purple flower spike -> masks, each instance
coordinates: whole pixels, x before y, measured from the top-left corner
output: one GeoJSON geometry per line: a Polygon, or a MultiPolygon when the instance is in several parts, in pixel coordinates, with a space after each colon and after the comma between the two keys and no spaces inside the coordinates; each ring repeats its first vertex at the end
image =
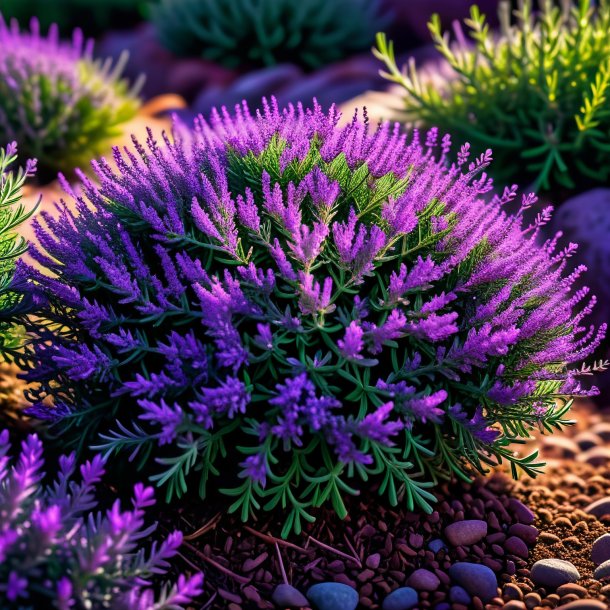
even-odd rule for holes
{"type": "Polygon", "coordinates": [[[41,486],[42,444],[36,435],[30,435],[22,442],[20,455],[13,457],[7,431],[0,434],[0,576],[0,597],[6,610],[18,610],[25,607],[46,608],[51,604],[59,609],[84,608],[151,609],[176,610],[190,603],[201,594],[202,574],[196,574],[188,578],[181,574],[176,583],[167,585],[158,597],[148,581],[153,577],[164,575],[169,567],[168,560],[175,556],[182,541],[182,533],[175,532],[159,545],[154,544],[148,553],[142,547],[142,540],[154,531],[156,525],[147,525],[144,509],[154,504],[154,490],[136,483],[131,510],[122,510],[118,499],[107,512],[93,511],[98,506],[93,494],[103,472],[103,462],[99,456],[80,467],[81,479],[74,478],[75,466],[74,455],[61,457],[58,478],[48,487],[41,486]]]}

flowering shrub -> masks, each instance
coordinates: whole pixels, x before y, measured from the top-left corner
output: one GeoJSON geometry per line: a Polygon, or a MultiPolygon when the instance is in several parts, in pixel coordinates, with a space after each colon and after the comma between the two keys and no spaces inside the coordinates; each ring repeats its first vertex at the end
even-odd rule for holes
{"type": "Polygon", "coordinates": [[[41,36],[37,20],[32,19],[30,32],[20,32],[15,21],[9,27],[0,16],[0,140],[16,140],[23,154],[37,159],[42,170],[69,170],[78,165],[89,161],[92,155],[100,153],[108,139],[120,133],[120,125],[135,115],[139,104],[134,89],[130,90],[128,84],[120,79],[121,63],[113,67],[109,62],[102,64],[92,59],[92,42],[84,40],[80,31],[76,29],[71,43],[60,42],[57,26],[52,26],[47,36],[41,36]]]}
{"type": "Polygon", "coordinates": [[[182,541],[181,532],[173,532],[159,545],[155,544],[148,550],[142,547],[142,540],[152,533],[156,526],[145,526],[145,509],[154,504],[153,489],[139,484],[135,486],[131,510],[122,510],[118,499],[105,514],[91,512],[97,505],[94,492],[104,472],[102,458],[98,456],[80,466],[80,482],[75,481],[76,462],[74,454],[61,457],[56,481],[50,486],[42,486],[44,462],[42,444],[36,435],[30,435],[22,442],[20,456],[11,459],[8,430],[0,431],[0,596],[3,610],[34,608],[83,609],[144,610],[176,610],[201,593],[202,575],[180,576],[174,585],[165,587],[157,600],[148,580],[154,575],[164,574],[182,541]]]}
{"type": "Polygon", "coordinates": [[[492,31],[477,7],[473,6],[467,24],[471,45],[458,25],[456,46],[442,30],[439,17],[434,15],[429,25],[435,45],[455,74],[440,91],[438,82],[427,84],[420,79],[413,63],[403,72],[397,67],[392,47],[380,34],[376,54],[390,70],[384,76],[404,87],[407,119],[438,127],[469,141],[477,152],[493,146],[496,162],[493,174],[503,180],[534,180],[536,187],[558,191],[584,181],[606,183],[610,174],[609,143],[610,114],[606,101],[610,84],[610,43],[607,34],[610,23],[610,3],[606,0],[574,0],[540,2],[540,11],[532,11],[532,0],[523,0],[511,23],[510,2],[500,2],[499,14],[501,26],[499,35],[492,31]]]}
{"type": "Polygon", "coordinates": [[[336,0],[330,3],[323,0],[306,0],[296,3],[292,0],[232,0],[222,3],[211,0],[163,0],[152,8],[153,17],[161,42],[170,50],[179,55],[199,56],[233,68],[242,67],[246,64],[264,66],[292,62],[308,68],[317,68],[359,51],[369,48],[374,39],[375,32],[384,26],[379,0],[336,0]]]}
{"type": "Polygon", "coordinates": [[[491,159],[490,151],[469,162],[468,144],[461,147],[457,163],[448,166],[449,138],[432,129],[421,142],[417,131],[409,138],[389,123],[372,130],[357,120],[339,127],[337,111],[265,105],[254,117],[245,106],[196,120],[193,133],[158,142],[153,139],[124,154],[115,149],[116,172],[105,160],[93,163],[99,186],[84,178],[78,188],[64,185],[80,212],[76,217],[65,204],[58,219],[45,215],[47,227],[36,225],[42,249],[32,254],[54,277],[20,266],[19,277],[29,276],[46,304],[23,322],[32,338],[25,354],[13,354],[30,381],[38,384],[30,414],[48,421],[63,443],[93,443],[108,455],[123,451],[156,469],[151,479],[166,487],[168,499],[187,491],[187,480],[197,479],[201,496],[220,484],[244,519],[257,509],[287,508],[286,532],[313,518],[308,509],[330,500],[338,513],[345,516],[344,494],[357,494],[360,483],[376,484],[394,505],[400,498],[431,511],[429,488],[440,478],[484,470],[485,464],[503,460],[534,474],[533,456],[518,458],[509,444],[535,427],[560,428],[572,394],[586,394],[569,365],[590,355],[605,333],[582,323],[595,298],[575,314],[588,289],[570,293],[581,269],[566,277],[561,274],[576,245],[556,252],[556,240],[537,246],[538,229],[549,219],[548,208],[526,227],[521,216],[537,199],[524,195],[519,213],[509,217],[502,207],[517,196],[515,187],[488,198],[492,185],[484,171],[491,159]],[[53,408],[41,401],[51,395],[53,408]]]}
{"type": "Polygon", "coordinates": [[[34,210],[27,210],[20,201],[22,188],[27,178],[33,176],[36,170],[36,162],[31,160],[26,163],[25,169],[19,169],[16,174],[10,170],[17,157],[17,145],[13,142],[4,149],[0,149],[0,353],[4,347],[15,343],[14,333],[9,332],[10,328],[6,321],[14,314],[20,298],[11,287],[15,261],[26,249],[26,244],[24,239],[18,236],[15,230],[30,217],[34,210]]]}

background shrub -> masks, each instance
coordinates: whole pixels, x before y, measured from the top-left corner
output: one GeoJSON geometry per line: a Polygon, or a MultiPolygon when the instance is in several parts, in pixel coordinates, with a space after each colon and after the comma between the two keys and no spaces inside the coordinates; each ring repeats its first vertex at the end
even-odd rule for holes
{"type": "Polygon", "coordinates": [[[151,10],[161,42],[177,55],[200,56],[232,68],[250,66],[266,66],[282,63],[295,63],[308,68],[317,68],[368,48],[373,42],[375,33],[383,24],[379,0],[304,0],[297,2],[290,0],[230,0],[220,3],[213,0],[160,0],[151,10]]]}
{"type": "Polygon", "coordinates": [[[595,301],[586,290],[570,291],[582,268],[567,276],[562,273],[575,245],[557,251],[556,239],[539,246],[535,238],[551,214],[548,207],[528,225],[522,217],[537,199],[525,194],[518,215],[507,215],[502,208],[517,197],[516,187],[491,196],[492,183],[485,173],[492,152],[469,161],[469,146],[461,146],[456,164],[448,165],[449,138],[432,129],[422,141],[416,131],[409,137],[388,123],[373,131],[356,119],[341,128],[337,111],[265,105],[255,116],[245,106],[196,120],[194,130],[159,143],[152,138],[125,154],[115,150],[116,171],[104,160],[94,163],[99,187],[86,179],[76,187],[64,184],[79,213],[62,204],[59,219],[43,214],[48,228],[36,225],[41,249],[32,254],[52,277],[21,265],[20,272],[42,306],[21,320],[30,335],[26,354],[12,353],[33,384],[31,415],[46,420],[62,444],[94,444],[107,455],[122,451],[152,471],[152,480],[166,487],[168,499],[184,493],[193,479],[202,498],[219,485],[245,520],[258,509],[286,509],[285,535],[313,517],[309,510],[328,501],[345,517],[344,494],[357,494],[361,484],[373,485],[395,505],[399,500],[431,510],[429,489],[440,479],[485,470],[486,465],[507,459],[516,471],[536,472],[535,456],[518,457],[511,444],[535,429],[561,428],[572,394],[587,395],[578,382],[578,362],[592,353],[605,333],[583,323],[595,301]]]}
{"type": "Polygon", "coordinates": [[[77,166],[88,162],[91,156],[102,152],[110,139],[121,133],[121,125],[135,115],[139,105],[135,89],[130,89],[126,81],[120,80],[121,62],[113,67],[109,62],[101,63],[92,59],[92,41],[86,41],[79,30],[75,31],[71,43],[60,41],[56,26],[52,26],[47,36],[41,36],[37,20],[32,19],[30,32],[20,32],[15,21],[9,27],[0,16],[0,141],[17,140],[22,154],[37,159],[45,177],[57,170],[68,171],[77,166]]]}
{"type": "Polygon", "coordinates": [[[403,72],[397,66],[392,47],[383,35],[379,35],[376,54],[387,66],[385,77],[405,87],[405,119],[427,126],[436,126],[470,142],[476,153],[493,146],[496,162],[492,173],[503,181],[534,181],[534,187],[552,191],[555,195],[584,183],[607,183],[610,170],[610,111],[606,98],[610,81],[610,3],[606,0],[544,1],[539,11],[534,11],[532,0],[523,0],[511,19],[510,2],[501,2],[499,12],[501,26],[499,35],[489,28],[485,17],[474,5],[466,22],[467,35],[458,28],[455,40],[441,30],[440,19],[436,14],[428,24],[436,47],[454,72],[454,78],[446,80],[445,85],[423,82],[413,62],[403,72]]]}

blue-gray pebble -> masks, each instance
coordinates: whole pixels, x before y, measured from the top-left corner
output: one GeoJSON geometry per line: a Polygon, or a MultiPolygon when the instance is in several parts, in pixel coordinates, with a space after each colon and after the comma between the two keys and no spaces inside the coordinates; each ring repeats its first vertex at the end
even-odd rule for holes
{"type": "Polygon", "coordinates": [[[599,565],[594,572],[594,577],[596,580],[600,580],[609,576],[610,576],[610,560],[607,560],[599,565]]]}
{"type": "Polygon", "coordinates": [[[441,549],[445,548],[446,549],[447,548],[445,544],[442,539],[433,539],[428,543],[428,547],[434,554],[438,553],[441,549]]]}
{"type": "Polygon", "coordinates": [[[382,604],[382,610],[409,610],[418,605],[418,594],[412,587],[402,587],[391,592],[384,600],[382,604]]]}
{"type": "Polygon", "coordinates": [[[467,606],[471,603],[472,599],[469,593],[462,587],[458,585],[453,585],[450,589],[449,595],[450,599],[453,603],[465,605],[467,606]]]}
{"type": "Polygon", "coordinates": [[[596,539],[592,546],[591,555],[591,559],[595,565],[600,565],[605,562],[610,560],[610,534],[604,534],[596,539]]]}
{"type": "Polygon", "coordinates": [[[530,578],[536,585],[556,588],[564,584],[575,582],[580,579],[580,574],[574,565],[570,562],[554,558],[544,559],[538,561],[532,566],[530,578]]]}
{"type": "Polygon", "coordinates": [[[357,592],[350,586],[340,583],[321,583],[313,585],[309,588],[306,595],[310,602],[314,605],[317,610],[355,610],[359,602],[359,597],[357,592]]]}
{"type": "Polygon", "coordinates": [[[302,593],[295,588],[287,584],[281,584],[277,586],[272,595],[272,600],[277,607],[284,608],[300,608],[308,605],[308,601],[302,593]]]}
{"type": "Polygon", "coordinates": [[[472,596],[477,596],[484,602],[488,602],[497,595],[497,580],[496,576],[492,570],[484,565],[467,562],[457,562],[450,567],[448,572],[451,579],[456,583],[460,585],[472,596]]]}

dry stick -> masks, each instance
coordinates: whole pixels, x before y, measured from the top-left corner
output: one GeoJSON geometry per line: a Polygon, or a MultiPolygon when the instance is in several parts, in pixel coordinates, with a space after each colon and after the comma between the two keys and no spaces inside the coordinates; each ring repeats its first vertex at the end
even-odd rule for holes
{"type": "Polygon", "coordinates": [[[206,556],[200,551],[193,546],[187,543],[183,543],[183,546],[187,548],[194,553],[204,561],[208,563],[228,576],[233,579],[242,584],[247,584],[252,580],[239,575],[218,563],[211,558],[206,556]]]}
{"type": "Polygon", "coordinates": [[[209,521],[200,528],[193,533],[188,535],[183,536],[183,540],[189,541],[194,540],[199,537],[203,535],[216,526],[221,517],[221,513],[219,512],[209,521]]]}
{"type": "Polygon", "coordinates": [[[345,535],[344,533],[344,539],[351,552],[352,552],[354,557],[358,560],[359,567],[362,568],[361,559],[354,547],[349,540],[346,533],[345,535]]]}
{"type": "Polygon", "coordinates": [[[279,546],[277,542],[275,542],[275,547],[277,554],[282,578],[285,584],[288,585],[288,581],[286,573],[279,546]]]}
{"type": "Polygon", "coordinates": [[[330,546],[316,539],[309,535],[309,540],[310,540],[322,548],[328,551],[338,555],[346,559],[356,563],[359,568],[362,568],[362,564],[358,557],[352,556],[330,546]]]}
{"type": "Polygon", "coordinates": [[[294,544],[284,540],[278,539],[271,535],[261,533],[248,526],[244,526],[244,529],[253,535],[256,536],[270,544],[279,544],[298,551],[302,553],[306,552],[304,549],[294,544]]]}

